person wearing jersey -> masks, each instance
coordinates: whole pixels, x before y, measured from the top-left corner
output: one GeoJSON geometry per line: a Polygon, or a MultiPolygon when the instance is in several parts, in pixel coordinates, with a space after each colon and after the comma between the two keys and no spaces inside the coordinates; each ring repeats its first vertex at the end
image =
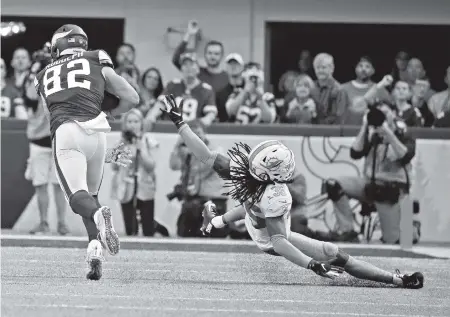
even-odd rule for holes
{"type": "Polygon", "coordinates": [[[53,153],[58,179],[67,200],[73,211],[81,216],[86,227],[90,241],[87,250],[87,260],[89,267],[87,278],[97,280],[101,277],[103,254],[102,243],[109,253],[113,255],[119,253],[120,243],[113,226],[110,207],[100,205],[97,197],[103,176],[104,162],[120,162],[124,155],[122,147],[107,151],[105,133],[111,131],[104,110],[109,110],[113,113],[119,111],[128,111],[129,107],[121,106],[103,109],[106,91],[135,106],[139,101],[139,97],[135,90],[121,77],[114,72],[111,58],[102,50],[88,51],[88,36],[79,26],[67,24],[59,28],[54,34],[51,41],[51,53],[53,61],[37,74],[34,81],[36,90],[41,97],[49,117],[53,153]]]}
{"type": "Polygon", "coordinates": [[[332,278],[345,271],[355,277],[368,280],[401,286],[407,288],[423,288],[423,274],[419,272],[411,274],[393,274],[378,268],[368,263],[354,258],[332,243],[315,240],[290,231],[290,212],[292,199],[286,184],[292,181],[295,169],[295,161],[293,152],[277,140],[264,141],[252,149],[247,145],[240,143],[227,152],[229,157],[210,151],[206,146],[191,130],[183,120],[180,109],[183,105],[178,106],[173,96],[168,96],[165,100],[165,111],[174,123],[187,146],[198,159],[215,170],[221,177],[227,181],[226,186],[231,189],[227,194],[241,205],[220,216],[215,216],[214,205],[207,204],[203,213],[204,219],[202,229],[205,233],[209,233],[216,228],[221,228],[227,224],[244,218],[247,229],[252,239],[261,250],[269,254],[282,256],[293,263],[310,270],[321,276],[332,278]]]}
{"type": "Polygon", "coordinates": [[[6,81],[6,66],[4,60],[0,58],[0,73],[1,95],[0,114],[2,118],[14,118],[23,120],[27,119],[27,114],[22,95],[21,91],[13,85],[13,83],[6,81]]]}
{"type": "MultiPolygon", "coordinates": [[[[199,68],[195,54],[185,53],[180,58],[181,71],[183,79],[176,79],[168,83],[164,91],[161,96],[169,94],[174,95],[178,103],[183,99],[184,101],[183,115],[186,121],[192,121],[198,119],[207,127],[216,119],[217,114],[217,110],[214,91],[210,85],[198,79],[199,68]]],[[[157,104],[149,112],[146,119],[153,122],[162,115],[161,109],[163,106],[163,99],[159,97],[157,104]]]]}
{"type": "Polygon", "coordinates": [[[243,75],[245,83],[243,88],[238,88],[229,96],[225,105],[230,122],[241,124],[273,123],[276,118],[276,109],[275,98],[272,93],[264,93],[264,87],[263,74],[262,70],[252,67],[244,72],[243,75]]]}

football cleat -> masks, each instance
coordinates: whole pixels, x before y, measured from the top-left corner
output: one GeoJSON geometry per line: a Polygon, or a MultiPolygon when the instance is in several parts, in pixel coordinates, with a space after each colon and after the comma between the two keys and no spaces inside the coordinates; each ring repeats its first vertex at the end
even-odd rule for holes
{"type": "Polygon", "coordinates": [[[102,262],[104,261],[102,245],[98,240],[92,240],[89,244],[87,249],[87,253],[86,260],[88,267],[88,272],[86,276],[88,280],[99,280],[102,275],[102,262]]]}
{"type": "Polygon", "coordinates": [[[109,207],[104,206],[98,209],[94,215],[94,220],[99,231],[100,242],[102,243],[111,255],[115,255],[119,252],[120,244],[118,235],[114,229],[112,221],[112,216],[111,211],[109,207]]]}
{"type": "Polygon", "coordinates": [[[396,270],[396,274],[403,282],[403,288],[412,289],[418,289],[423,288],[424,281],[424,277],[422,273],[421,272],[417,272],[410,274],[401,274],[399,270],[396,270]]]}

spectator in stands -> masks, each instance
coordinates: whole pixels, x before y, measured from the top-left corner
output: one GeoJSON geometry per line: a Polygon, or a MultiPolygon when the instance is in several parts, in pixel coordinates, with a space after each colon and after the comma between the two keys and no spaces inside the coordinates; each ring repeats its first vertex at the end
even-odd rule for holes
{"type": "Polygon", "coordinates": [[[122,77],[140,94],[141,91],[139,74],[138,70],[129,66],[127,67],[121,67],[116,69],[116,73],[122,77]]]}
{"type": "Polygon", "coordinates": [[[415,108],[419,110],[423,119],[424,127],[431,127],[433,124],[435,119],[433,114],[430,110],[427,102],[425,98],[427,91],[429,91],[430,85],[429,79],[426,77],[422,79],[417,79],[414,85],[413,84],[412,92],[411,105],[415,108]]]}
{"type": "MultiPolygon", "coordinates": [[[[223,191],[224,181],[216,174],[212,168],[204,164],[195,157],[192,154],[181,138],[180,138],[170,156],[170,168],[173,170],[181,170],[181,197],[183,201],[181,213],[177,222],[177,232],[180,237],[202,237],[200,230],[203,221],[202,214],[203,204],[211,199],[216,204],[218,214],[224,214],[227,210],[227,198],[222,195],[223,191]]],[[[214,151],[223,152],[221,148],[216,147],[211,144],[206,137],[203,124],[198,119],[188,124],[201,140],[202,139],[209,148],[214,151]]],[[[213,235],[215,237],[225,237],[228,233],[228,229],[222,229],[213,235]]]]}
{"type": "Polygon", "coordinates": [[[135,64],[136,56],[136,52],[135,48],[132,44],[128,43],[123,43],[118,49],[116,55],[116,72],[121,73],[125,71],[130,77],[134,77],[139,79],[140,75],[138,68],[135,64]]]}
{"type": "MultiPolygon", "coordinates": [[[[206,67],[200,67],[199,78],[200,80],[209,84],[213,89],[215,93],[220,91],[228,84],[228,76],[221,66],[221,62],[224,56],[224,48],[221,42],[213,40],[208,42],[205,47],[204,54],[204,58],[206,63],[206,67]]],[[[184,53],[186,53],[188,44],[197,34],[200,30],[198,23],[195,21],[190,21],[188,24],[187,30],[183,40],[176,49],[171,62],[179,69],[181,69],[180,57],[184,53]]]]}
{"type": "Polygon", "coordinates": [[[153,236],[155,232],[154,209],[154,203],[156,187],[156,176],[155,171],[156,165],[155,154],[159,145],[157,141],[153,139],[150,133],[143,131],[143,117],[141,112],[136,109],[132,109],[122,117],[122,137],[121,142],[125,143],[126,148],[132,153],[132,163],[126,167],[115,165],[112,166],[114,173],[112,184],[112,197],[120,201],[127,235],[137,235],[139,231],[139,225],[137,217],[137,210],[139,210],[143,236],[153,236]]]}
{"type": "MultiPolygon", "coordinates": [[[[216,119],[217,113],[216,101],[214,92],[209,84],[203,82],[198,78],[199,68],[195,54],[189,53],[185,53],[180,58],[181,71],[182,75],[182,80],[176,79],[168,83],[162,95],[173,94],[177,99],[177,103],[184,99],[183,112],[183,117],[185,121],[191,121],[197,119],[201,120],[204,125],[208,126],[216,119]]],[[[148,113],[146,120],[153,122],[157,120],[161,115],[163,106],[156,104],[148,113]]],[[[158,103],[162,102],[160,99],[158,103]]]]}
{"type": "Polygon", "coordinates": [[[318,119],[319,124],[341,124],[344,113],[349,103],[349,99],[346,91],[342,90],[339,83],[333,78],[334,68],[334,59],[330,54],[324,53],[319,53],[314,59],[313,63],[316,76],[317,77],[316,86],[311,92],[313,100],[315,101],[317,107],[318,119]]]}
{"type": "Polygon", "coordinates": [[[405,81],[397,81],[394,87],[392,94],[394,99],[394,103],[395,109],[397,116],[403,120],[407,126],[414,127],[419,127],[423,126],[423,120],[420,110],[412,106],[409,102],[412,96],[411,86],[405,81]]]}
{"type": "Polygon", "coordinates": [[[11,61],[11,65],[13,69],[12,76],[8,79],[12,85],[18,89],[23,93],[24,89],[24,83],[28,76],[30,65],[31,67],[31,60],[29,52],[24,48],[19,47],[13,52],[13,57],[11,61]]]}
{"type": "Polygon", "coordinates": [[[297,123],[306,124],[317,123],[317,112],[316,105],[314,101],[311,97],[311,91],[315,86],[313,81],[308,75],[304,74],[298,76],[294,84],[295,92],[295,98],[285,105],[283,113],[285,114],[281,116],[281,122],[292,123],[297,123]]]}
{"type": "MultiPolygon", "coordinates": [[[[426,76],[426,71],[423,64],[421,60],[417,58],[412,58],[408,61],[407,68],[407,79],[406,81],[410,84],[411,88],[416,82],[416,80],[424,79],[426,76]]],[[[425,92],[425,96],[424,97],[427,102],[429,99],[435,92],[429,86],[429,89],[425,92]]]]}
{"type": "Polygon", "coordinates": [[[295,71],[286,71],[280,79],[278,86],[278,89],[281,94],[280,97],[284,99],[290,99],[295,98],[295,92],[294,83],[296,79],[299,75],[299,72],[295,71]]]}
{"type": "Polygon", "coordinates": [[[226,103],[226,108],[231,122],[242,124],[273,123],[276,118],[276,109],[275,98],[273,94],[264,92],[264,75],[262,70],[258,69],[258,65],[254,64],[249,64],[243,74],[245,82],[244,88],[238,89],[230,95],[228,100],[226,103]]]}
{"type": "Polygon", "coordinates": [[[229,81],[227,85],[221,90],[216,94],[216,98],[218,111],[218,118],[220,122],[228,122],[229,120],[228,114],[226,108],[226,103],[230,95],[238,90],[243,88],[245,83],[244,79],[242,75],[244,68],[244,61],[241,55],[237,53],[230,53],[225,59],[226,65],[226,69],[228,76],[229,81]]]}
{"type": "Polygon", "coordinates": [[[144,117],[145,117],[150,109],[155,105],[156,101],[161,94],[164,88],[161,74],[159,70],[154,67],[150,67],[143,73],[141,81],[140,97],[141,103],[138,108],[142,113],[144,117]]]}
{"type": "Polygon", "coordinates": [[[436,119],[434,125],[436,127],[450,127],[450,66],[447,66],[446,72],[444,80],[448,87],[447,89],[441,92],[437,93],[431,97],[428,103],[430,110],[436,119]]]}
{"type": "Polygon", "coordinates": [[[298,65],[298,70],[291,70],[284,73],[281,77],[279,81],[278,89],[282,94],[282,96],[276,96],[279,97],[286,98],[288,103],[292,98],[295,98],[295,92],[293,87],[296,77],[301,74],[307,75],[313,79],[314,73],[312,62],[311,52],[307,50],[301,50],[298,65]]]}
{"type": "Polygon", "coordinates": [[[390,101],[390,96],[388,91],[383,87],[377,90],[373,96],[366,95],[375,84],[371,79],[375,72],[375,69],[371,59],[366,56],[362,56],[356,66],[355,71],[356,76],[355,80],[350,81],[342,85],[342,90],[346,91],[349,98],[349,103],[344,115],[342,123],[348,125],[356,125],[360,126],[362,124],[362,120],[368,108],[368,104],[373,103],[374,99],[386,101],[390,101]]]}
{"type": "Polygon", "coordinates": [[[53,189],[53,194],[57,215],[57,230],[60,235],[65,235],[70,232],[66,224],[66,211],[68,207],[65,197],[57,178],[55,166],[52,153],[50,127],[50,123],[46,113],[45,106],[37,93],[34,83],[35,75],[51,61],[49,57],[46,62],[34,62],[24,85],[25,90],[24,94],[25,102],[28,108],[29,117],[27,127],[27,135],[29,142],[29,156],[25,173],[25,178],[32,182],[36,195],[40,218],[40,223],[30,231],[30,234],[39,234],[46,233],[50,231],[48,220],[49,195],[48,190],[50,184],[53,189]]]}
{"type": "MultiPolygon", "coordinates": [[[[410,189],[411,169],[411,161],[415,155],[415,141],[409,134],[404,123],[397,120],[395,113],[390,106],[383,103],[378,103],[373,105],[377,113],[382,112],[386,119],[380,127],[370,126],[367,117],[363,121],[361,128],[352,145],[350,151],[351,158],[356,160],[364,158],[363,177],[339,177],[334,180],[327,180],[326,187],[329,197],[333,201],[338,227],[335,237],[337,241],[357,241],[358,232],[354,232],[353,215],[349,202],[349,197],[370,204],[374,204],[379,215],[383,239],[383,242],[391,244],[398,243],[400,236],[400,210],[401,202],[410,189]]],[[[370,117],[379,117],[375,115],[370,117]]]]}
{"type": "Polygon", "coordinates": [[[302,50],[300,54],[299,62],[298,63],[299,73],[301,74],[305,74],[311,77],[311,79],[314,75],[314,72],[311,52],[308,50],[302,50]]]}
{"type": "Polygon", "coordinates": [[[1,73],[0,77],[1,91],[1,106],[0,110],[1,118],[13,118],[25,120],[27,119],[27,113],[21,91],[10,81],[6,80],[6,67],[5,63],[2,58],[0,61],[0,69],[1,73]]]}
{"type": "Polygon", "coordinates": [[[396,82],[399,80],[407,81],[408,79],[408,75],[407,68],[410,58],[408,53],[403,51],[401,51],[397,53],[395,60],[395,65],[392,71],[391,75],[393,78],[394,82],[396,82]]]}

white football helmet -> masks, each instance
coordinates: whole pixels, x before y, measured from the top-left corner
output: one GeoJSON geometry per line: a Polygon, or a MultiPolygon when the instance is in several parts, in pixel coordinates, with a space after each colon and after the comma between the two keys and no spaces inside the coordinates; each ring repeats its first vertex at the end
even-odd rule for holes
{"type": "Polygon", "coordinates": [[[256,179],[263,182],[272,181],[278,183],[284,183],[289,182],[293,178],[295,167],[295,160],[293,152],[287,147],[277,140],[270,140],[261,143],[254,147],[248,156],[249,160],[250,170],[251,175],[256,179]]]}

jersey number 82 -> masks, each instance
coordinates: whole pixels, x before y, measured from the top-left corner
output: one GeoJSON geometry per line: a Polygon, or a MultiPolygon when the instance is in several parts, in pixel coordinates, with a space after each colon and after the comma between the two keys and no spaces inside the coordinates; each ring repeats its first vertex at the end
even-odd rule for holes
{"type": "Polygon", "coordinates": [[[84,59],[77,59],[65,64],[56,65],[47,69],[45,72],[43,79],[43,86],[46,97],[66,89],[79,88],[90,89],[91,85],[91,82],[87,80],[81,80],[76,78],[77,75],[90,75],[90,65],[88,60],[83,58],[84,59]],[[67,68],[66,72],[62,73],[63,67],[67,68]],[[65,83],[67,85],[62,85],[65,83]]]}

